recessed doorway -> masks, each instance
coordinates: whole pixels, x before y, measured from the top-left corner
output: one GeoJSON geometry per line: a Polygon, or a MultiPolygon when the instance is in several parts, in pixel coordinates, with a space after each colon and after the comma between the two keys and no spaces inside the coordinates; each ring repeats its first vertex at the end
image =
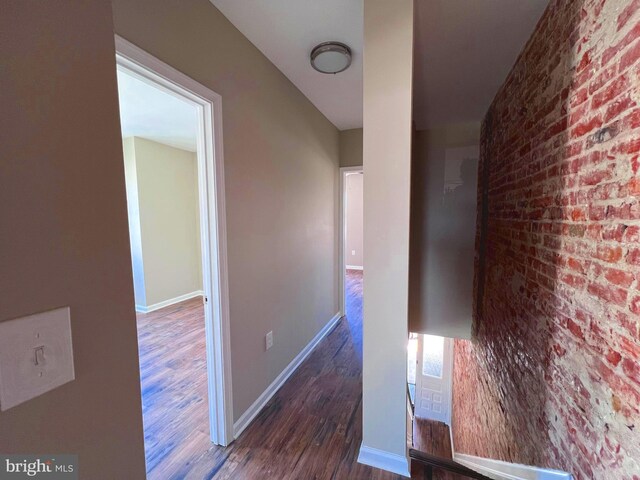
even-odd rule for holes
{"type": "Polygon", "coordinates": [[[362,302],[362,287],[364,267],[363,236],[363,229],[364,213],[363,208],[364,176],[362,167],[342,167],[340,171],[340,290],[340,307],[342,315],[348,315],[348,308],[356,299],[361,310],[362,302]],[[359,285],[360,294],[354,297],[354,290],[353,285],[359,285]],[[351,299],[346,298],[350,294],[351,299]]]}

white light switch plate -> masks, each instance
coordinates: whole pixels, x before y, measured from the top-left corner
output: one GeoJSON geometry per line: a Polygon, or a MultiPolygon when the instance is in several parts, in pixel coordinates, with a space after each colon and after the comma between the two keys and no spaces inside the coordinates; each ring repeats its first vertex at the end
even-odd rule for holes
{"type": "Polygon", "coordinates": [[[265,339],[265,344],[266,350],[269,350],[273,345],[273,333],[274,332],[270,331],[266,334],[265,339]]]}
{"type": "Polygon", "coordinates": [[[73,359],[69,306],[57,309],[3,322],[0,322],[0,410],[4,411],[75,379],[73,359]]]}

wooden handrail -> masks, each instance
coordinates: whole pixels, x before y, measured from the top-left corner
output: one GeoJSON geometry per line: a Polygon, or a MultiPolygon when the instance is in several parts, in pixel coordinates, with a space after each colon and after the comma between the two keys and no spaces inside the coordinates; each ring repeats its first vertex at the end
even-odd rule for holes
{"type": "Polygon", "coordinates": [[[462,475],[478,480],[493,480],[455,461],[432,455],[413,449],[409,449],[409,454],[410,458],[424,465],[427,475],[427,480],[431,480],[432,471],[434,467],[446,470],[457,474],[462,475]]]}

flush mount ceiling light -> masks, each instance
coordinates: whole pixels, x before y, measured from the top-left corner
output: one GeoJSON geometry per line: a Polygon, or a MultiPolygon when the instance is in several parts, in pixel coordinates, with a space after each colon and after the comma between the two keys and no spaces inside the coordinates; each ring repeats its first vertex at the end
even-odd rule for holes
{"type": "Polygon", "coordinates": [[[345,70],[351,65],[351,51],[349,47],[343,43],[330,41],[322,43],[313,48],[310,55],[310,61],[313,68],[319,72],[327,74],[335,74],[345,70]]]}

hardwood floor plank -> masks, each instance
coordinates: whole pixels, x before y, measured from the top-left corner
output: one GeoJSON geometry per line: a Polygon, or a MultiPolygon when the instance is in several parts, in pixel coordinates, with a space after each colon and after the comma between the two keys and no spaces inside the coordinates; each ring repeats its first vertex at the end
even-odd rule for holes
{"type": "Polygon", "coordinates": [[[449,428],[445,423],[433,420],[419,418],[415,417],[413,424],[414,433],[413,438],[414,448],[423,452],[451,460],[453,460],[449,428]]]}
{"type": "MultiPolygon", "coordinates": [[[[349,271],[347,278],[346,314],[274,396],[242,435],[231,446],[224,448],[211,445],[208,436],[207,392],[203,308],[198,298],[151,313],[138,315],[139,343],[148,476],[149,480],[191,479],[240,480],[244,479],[317,480],[348,479],[399,480],[403,477],[356,463],[362,435],[362,271],[349,271]]],[[[412,478],[422,478],[420,471],[412,478]]]]}
{"type": "Polygon", "coordinates": [[[145,447],[148,478],[182,478],[179,473],[184,466],[210,448],[209,431],[206,362],[206,351],[204,335],[204,312],[201,298],[196,298],[149,313],[137,315],[145,447]]]}
{"type": "MultiPolygon", "coordinates": [[[[444,423],[432,420],[419,418],[415,417],[413,424],[413,440],[414,448],[423,452],[450,460],[453,460],[449,427],[444,423]]],[[[468,477],[450,472],[439,468],[433,468],[433,480],[467,480],[468,477]]],[[[416,465],[413,470],[418,470],[416,465]]]]}

